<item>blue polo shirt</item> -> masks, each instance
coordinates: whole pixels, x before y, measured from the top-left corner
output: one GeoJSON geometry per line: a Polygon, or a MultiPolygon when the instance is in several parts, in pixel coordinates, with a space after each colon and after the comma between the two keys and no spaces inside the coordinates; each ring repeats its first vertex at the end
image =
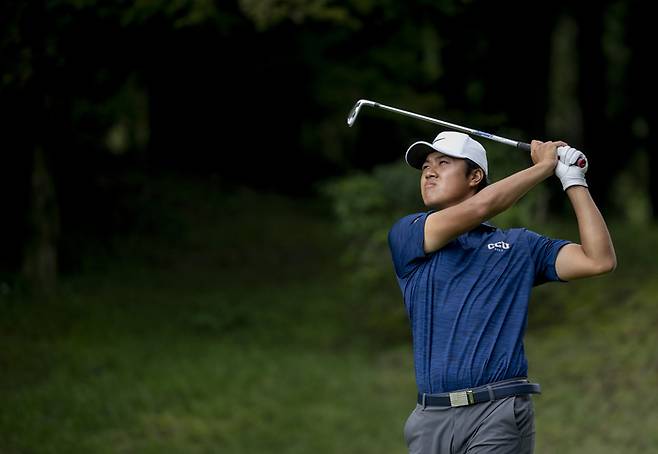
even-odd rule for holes
{"type": "Polygon", "coordinates": [[[518,228],[502,230],[485,223],[455,239],[437,251],[427,254],[423,252],[425,220],[432,211],[405,216],[394,224],[389,233],[388,239],[394,267],[403,297],[412,330],[415,369],[418,391],[422,393],[438,393],[479,386],[492,382],[527,375],[528,368],[524,350],[523,339],[527,323],[528,304],[532,287],[548,281],[559,281],[554,265],[558,252],[568,241],[551,239],[528,230],[518,228]]]}

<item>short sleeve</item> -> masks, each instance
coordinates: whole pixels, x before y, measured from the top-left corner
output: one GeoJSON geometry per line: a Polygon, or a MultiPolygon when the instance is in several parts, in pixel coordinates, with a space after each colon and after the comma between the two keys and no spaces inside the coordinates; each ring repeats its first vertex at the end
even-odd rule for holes
{"type": "Polygon", "coordinates": [[[418,213],[406,216],[397,221],[390,230],[388,236],[388,241],[394,267],[397,276],[402,279],[408,276],[427,256],[424,251],[424,227],[427,216],[432,212],[418,213]]]}
{"type": "Polygon", "coordinates": [[[529,230],[523,230],[528,241],[532,258],[535,265],[535,278],[534,285],[536,286],[549,281],[557,281],[564,282],[558,277],[555,265],[558,253],[563,246],[570,243],[570,241],[558,239],[552,239],[529,230]]]}

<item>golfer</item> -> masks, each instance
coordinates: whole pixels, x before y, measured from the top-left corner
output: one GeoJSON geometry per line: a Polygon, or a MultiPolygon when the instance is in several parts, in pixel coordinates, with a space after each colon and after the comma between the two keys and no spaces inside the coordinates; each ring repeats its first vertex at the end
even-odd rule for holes
{"type": "Polygon", "coordinates": [[[531,141],[531,156],[534,165],[487,186],[488,166],[485,148],[468,135],[457,132],[441,132],[432,143],[416,142],[407,151],[405,158],[408,164],[421,171],[420,186],[423,201],[429,211],[404,216],[393,225],[388,237],[393,263],[411,326],[418,400],[404,427],[405,440],[411,454],[504,453],[533,453],[535,433],[532,394],[540,392],[539,385],[528,380],[528,367],[523,344],[531,287],[549,281],[567,281],[611,272],[616,266],[616,255],[604,220],[590,195],[585,178],[588,165],[584,154],[562,142],[531,141]],[[554,174],[559,178],[576,214],[582,244],[550,238],[523,228],[501,230],[485,221],[509,208],[531,189],[554,174]]]}

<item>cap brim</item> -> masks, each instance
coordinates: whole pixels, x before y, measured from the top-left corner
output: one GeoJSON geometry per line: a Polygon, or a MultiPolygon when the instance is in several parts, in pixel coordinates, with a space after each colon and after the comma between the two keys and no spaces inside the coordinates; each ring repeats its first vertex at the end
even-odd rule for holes
{"type": "Polygon", "coordinates": [[[411,166],[415,168],[420,170],[428,154],[429,154],[438,150],[434,149],[430,143],[423,141],[419,141],[414,143],[410,146],[406,152],[405,157],[406,162],[411,166]]]}

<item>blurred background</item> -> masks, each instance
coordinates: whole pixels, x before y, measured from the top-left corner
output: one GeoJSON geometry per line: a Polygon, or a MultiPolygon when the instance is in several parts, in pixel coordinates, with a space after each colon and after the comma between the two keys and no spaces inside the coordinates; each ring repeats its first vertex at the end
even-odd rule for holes
{"type": "MultiPolygon", "coordinates": [[[[610,227],[620,264],[614,274],[584,281],[540,286],[533,293],[526,343],[531,379],[542,384],[543,394],[535,398],[538,453],[658,453],[658,275],[656,66],[652,61],[652,17],[643,1],[606,1],[584,4],[562,1],[409,0],[405,2],[361,0],[140,0],[134,1],[54,0],[4,2],[0,8],[1,217],[0,233],[0,453],[177,452],[404,453],[403,424],[416,403],[409,325],[385,240],[389,227],[402,215],[423,210],[416,171],[403,164],[403,153],[414,140],[431,140],[441,129],[409,118],[365,108],[352,129],[344,121],[356,99],[366,98],[518,140],[564,140],[589,155],[589,187],[610,227]]],[[[524,226],[550,236],[579,241],[574,216],[557,179],[549,179],[493,221],[502,228],[524,226]]],[[[525,153],[481,139],[488,151],[493,182],[532,164],[525,153]]]]}

